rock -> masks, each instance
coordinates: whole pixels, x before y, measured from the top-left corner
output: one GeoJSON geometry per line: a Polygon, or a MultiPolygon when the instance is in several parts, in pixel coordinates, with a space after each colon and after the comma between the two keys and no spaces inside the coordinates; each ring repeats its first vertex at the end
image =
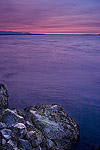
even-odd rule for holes
{"type": "Polygon", "coordinates": [[[71,150],[71,145],[77,141],[79,137],[79,127],[75,120],[65,113],[62,108],[58,105],[57,104],[47,105],[40,105],[33,107],[28,108],[26,113],[25,111],[25,113],[16,108],[12,109],[13,110],[8,109],[8,94],[6,89],[4,85],[0,83],[0,150],[71,150]]]}
{"type": "Polygon", "coordinates": [[[6,148],[7,146],[7,150],[19,150],[17,147],[17,143],[15,141],[9,140],[7,143],[7,144],[6,148]]]}
{"type": "Polygon", "coordinates": [[[48,149],[53,148],[55,146],[54,142],[53,142],[49,139],[46,140],[46,144],[48,148],[48,149]]]}
{"type": "Polygon", "coordinates": [[[0,147],[2,144],[2,133],[0,131],[0,147]]]}
{"type": "Polygon", "coordinates": [[[71,147],[72,143],[74,143],[78,140],[79,134],[79,127],[77,123],[76,123],[74,119],[72,119],[69,115],[65,114],[65,113],[59,105],[55,105],[55,104],[53,105],[41,105],[34,107],[30,108],[29,111],[29,115],[30,119],[36,127],[37,128],[41,131],[46,139],[50,139],[50,140],[54,141],[55,144],[62,149],[66,150],[67,149],[71,147]]]}
{"type": "Polygon", "coordinates": [[[22,111],[16,108],[13,108],[12,111],[13,111],[20,116],[23,116],[21,117],[25,118],[25,113],[22,111]]]}
{"type": "Polygon", "coordinates": [[[5,123],[0,122],[0,129],[6,128],[7,127],[5,123]]]}
{"type": "Polygon", "coordinates": [[[39,146],[35,149],[37,150],[41,150],[43,149],[39,146]]]}
{"type": "Polygon", "coordinates": [[[20,116],[11,110],[10,109],[6,109],[3,113],[2,118],[3,122],[8,126],[10,127],[14,125],[19,122],[22,123],[20,122],[24,122],[24,118],[21,116],[20,116]]]}
{"type": "Polygon", "coordinates": [[[99,147],[95,150],[100,150],[100,145],[99,147]]]}
{"type": "Polygon", "coordinates": [[[0,120],[2,120],[2,111],[8,107],[8,94],[7,90],[3,84],[0,84],[0,120]]]}
{"type": "MultiPolygon", "coordinates": [[[[2,95],[6,97],[9,97],[6,87],[1,83],[0,86],[0,95],[2,95]]],[[[8,102],[7,101],[7,103],[8,103],[8,102]]],[[[8,105],[7,104],[7,106],[8,106],[8,105]]]]}
{"type": "MultiPolygon", "coordinates": [[[[55,146],[56,147],[54,147],[49,150],[64,150],[60,148],[55,146]]],[[[69,150],[68,148],[67,150],[69,150]]],[[[72,150],[72,149],[71,148],[71,150],[72,150]]]]}
{"type": "Polygon", "coordinates": [[[40,131],[34,130],[35,131],[31,131],[27,133],[27,140],[29,140],[33,147],[38,147],[42,142],[43,137],[40,131]]]}
{"type": "Polygon", "coordinates": [[[23,138],[25,136],[26,132],[27,132],[26,127],[23,123],[17,123],[16,125],[12,127],[12,137],[17,140],[19,138],[23,138]]]}
{"type": "Polygon", "coordinates": [[[34,126],[31,122],[27,121],[26,121],[25,125],[26,125],[28,131],[34,130],[34,126]]]}
{"type": "Polygon", "coordinates": [[[6,140],[7,138],[7,140],[11,138],[11,130],[7,129],[3,129],[4,130],[1,130],[2,135],[6,140]]]}
{"type": "Polygon", "coordinates": [[[2,139],[2,146],[5,146],[6,144],[6,140],[4,139],[2,139]]]}
{"type": "Polygon", "coordinates": [[[32,147],[30,143],[29,142],[29,141],[22,139],[21,138],[18,142],[18,145],[19,149],[26,150],[32,150],[32,147]]]}

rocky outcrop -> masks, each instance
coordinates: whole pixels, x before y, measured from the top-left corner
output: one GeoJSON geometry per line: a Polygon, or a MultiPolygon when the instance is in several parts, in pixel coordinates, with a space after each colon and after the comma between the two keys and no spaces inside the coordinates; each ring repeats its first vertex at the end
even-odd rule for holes
{"type": "Polygon", "coordinates": [[[3,110],[7,108],[8,106],[8,95],[9,97],[6,87],[2,84],[0,84],[0,120],[2,120],[2,114],[3,110]]]}
{"type": "Polygon", "coordinates": [[[6,89],[4,85],[0,83],[0,103],[2,107],[0,107],[0,114],[2,119],[0,123],[0,150],[71,150],[73,142],[74,143],[76,143],[79,138],[79,127],[75,120],[64,112],[60,105],[55,104],[49,105],[40,105],[32,107],[27,109],[26,113],[19,110],[15,108],[11,110],[12,109],[8,109],[8,94],[6,89]]]}
{"type": "Polygon", "coordinates": [[[53,105],[41,105],[34,107],[33,107],[28,110],[29,114],[29,118],[35,126],[37,128],[41,131],[45,138],[45,139],[49,140],[49,143],[51,143],[47,145],[54,145],[60,148],[60,149],[64,149],[64,150],[69,148],[70,150],[72,143],[75,143],[79,137],[79,128],[78,124],[74,121],[74,119],[70,117],[70,116],[66,114],[60,106],[56,104],[51,104],[53,105]]]}

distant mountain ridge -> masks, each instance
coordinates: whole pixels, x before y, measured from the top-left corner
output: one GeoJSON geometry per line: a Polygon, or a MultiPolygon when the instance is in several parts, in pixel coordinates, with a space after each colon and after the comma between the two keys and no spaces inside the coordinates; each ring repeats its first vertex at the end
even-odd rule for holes
{"type": "Polygon", "coordinates": [[[42,35],[40,34],[32,34],[28,32],[22,33],[24,32],[19,32],[7,31],[0,31],[0,35],[42,35]]]}

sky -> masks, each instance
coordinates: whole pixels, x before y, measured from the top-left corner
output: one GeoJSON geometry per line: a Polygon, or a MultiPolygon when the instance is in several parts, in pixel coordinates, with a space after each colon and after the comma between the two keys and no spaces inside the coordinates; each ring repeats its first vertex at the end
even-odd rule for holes
{"type": "Polygon", "coordinates": [[[100,0],[0,0],[0,31],[9,31],[37,33],[46,33],[53,34],[51,33],[58,34],[85,34],[89,33],[96,34],[100,33],[100,0]]]}

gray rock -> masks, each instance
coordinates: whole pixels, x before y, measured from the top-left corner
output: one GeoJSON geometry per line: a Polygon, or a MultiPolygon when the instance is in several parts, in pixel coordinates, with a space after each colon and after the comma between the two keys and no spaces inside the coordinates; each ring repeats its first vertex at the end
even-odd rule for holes
{"type": "Polygon", "coordinates": [[[10,139],[11,137],[11,130],[7,129],[3,129],[2,131],[1,129],[2,136],[6,139],[10,139]]]}
{"type": "Polygon", "coordinates": [[[21,117],[25,118],[25,113],[22,111],[16,108],[13,108],[12,111],[13,111],[20,116],[23,116],[21,117]]]}
{"type": "Polygon", "coordinates": [[[2,139],[2,146],[5,146],[6,144],[6,140],[4,139],[2,139]]]}
{"type": "Polygon", "coordinates": [[[39,146],[35,149],[37,150],[41,150],[43,149],[39,146]]]}
{"type": "Polygon", "coordinates": [[[71,145],[77,141],[79,137],[79,127],[75,120],[65,113],[62,108],[58,105],[57,104],[47,105],[39,105],[34,107],[28,108],[28,112],[27,110],[29,116],[23,112],[18,109],[14,108],[13,110],[7,109],[8,107],[8,95],[7,90],[3,84],[0,84],[0,135],[0,149],[3,150],[71,150],[71,145]],[[29,119],[26,121],[24,120],[29,119]]]}
{"type": "Polygon", "coordinates": [[[100,146],[96,149],[99,150],[100,150],[100,146]]]}
{"type": "MultiPolygon", "coordinates": [[[[50,149],[51,150],[64,150],[61,148],[56,146],[50,149]]],[[[69,150],[73,150],[71,149],[66,149],[69,150]]]]}
{"type": "Polygon", "coordinates": [[[49,149],[55,146],[54,142],[53,142],[49,139],[47,139],[46,142],[46,144],[48,148],[49,149]]]}
{"type": "Polygon", "coordinates": [[[12,127],[12,136],[14,139],[23,138],[27,132],[26,127],[23,123],[17,123],[16,125],[12,127]]]}
{"type": "Polygon", "coordinates": [[[7,128],[6,124],[1,122],[0,123],[0,129],[7,128]]]}
{"type": "Polygon", "coordinates": [[[29,141],[22,139],[21,138],[18,142],[18,145],[19,149],[26,150],[32,150],[32,147],[29,141]]]}
{"type": "Polygon", "coordinates": [[[6,87],[1,83],[0,86],[0,95],[2,95],[6,97],[9,97],[6,87]]]}
{"type": "Polygon", "coordinates": [[[19,148],[15,147],[14,150],[21,150],[19,148]]]}
{"type": "Polygon", "coordinates": [[[0,131],[0,147],[2,144],[2,133],[0,131]]]}
{"type": "Polygon", "coordinates": [[[3,113],[2,119],[5,124],[10,127],[13,126],[18,122],[21,122],[19,123],[24,122],[24,118],[21,116],[20,116],[11,110],[10,109],[6,109],[3,113]]]}
{"type": "Polygon", "coordinates": [[[2,120],[2,111],[8,107],[8,95],[7,90],[3,84],[0,84],[0,120],[2,120]]]}
{"type": "Polygon", "coordinates": [[[7,142],[7,147],[6,145],[7,149],[8,150],[20,150],[17,148],[17,144],[14,140],[13,142],[11,139],[7,142]]]}
{"type": "Polygon", "coordinates": [[[29,140],[33,147],[37,147],[42,143],[43,137],[40,131],[36,130],[32,131],[29,131],[27,134],[27,140],[29,140]]]}
{"type": "Polygon", "coordinates": [[[34,130],[34,126],[31,122],[27,121],[25,123],[26,126],[28,131],[34,130]]]}
{"type": "Polygon", "coordinates": [[[37,128],[42,131],[43,134],[46,139],[50,139],[53,140],[56,145],[62,149],[67,149],[71,147],[72,143],[74,143],[78,140],[79,134],[79,127],[77,123],[76,123],[74,119],[72,119],[69,115],[65,114],[65,113],[59,105],[55,105],[55,104],[53,105],[42,105],[30,108],[29,111],[29,115],[30,119],[36,127],[37,128]]]}

